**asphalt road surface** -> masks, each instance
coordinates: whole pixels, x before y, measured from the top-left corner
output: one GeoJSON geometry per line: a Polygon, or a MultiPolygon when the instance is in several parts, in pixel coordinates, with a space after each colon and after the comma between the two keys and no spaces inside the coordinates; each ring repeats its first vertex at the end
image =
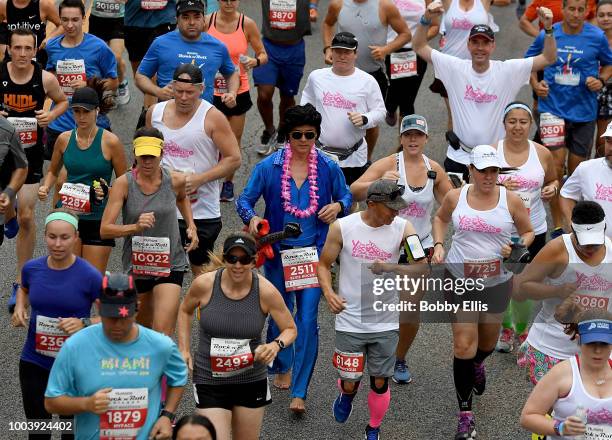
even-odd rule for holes
{"type": "MultiPolygon", "coordinates": [[[[381,428],[381,439],[453,439],[455,434],[457,406],[452,376],[452,336],[449,324],[423,324],[409,355],[409,366],[415,380],[409,385],[391,385],[391,405],[381,428]]],[[[335,372],[331,364],[334,336],[333,317],[322,298],[319,311],[320,339],[319,356],[306,403],[307,413],[298,419],[288,411],[289,392],[272,389],[273,403],[267,407],[261,438],[273,440],[302,439],[334,439],[343,440],[363,438],[364,428],[368,422],[367,401],[367,380],[354,402],[354,410],[348,423],[340,426],[333,418],[331,406],[337,392],[335,372]]],[[[486,362],[488,373],[486,394],[473,400],[479,438],[485,440],[529,438],[529,434],[519,427],[519,414],[531,388],[521,370],[516,366],[515,355],[494,353],[486,362]]],[[[5,305],[11,290],[15,268],[15,240],[6,240],[0,250],[0,314],[3,318],[0,328],[0,381],[2,390],[0,394],[0,440],[26,438],[25,433],[9,432],[9,421],[25,421],[18,378],[18,361],[27,331],[11,328],[5,305]]],[[[446,109],[440,97],[427,89],[433,78],[433,70],[430,66],[416,102],[416,112],[428,117],[430,137],[426,153],[437,161],[443,161],[446,149],[444,134],[446,127],[446,109]]],[[[494,59],[520,58],[531,40],[519,30],[515,12],[516,2],[505,8],[492,7],[492,12],[500,28],[494,59]]],[[[254,151],[263,127],[255,106],[248,114],[242,149],[242,167],[236,174],[236,194],[240,194],[253,166],[261,159],[254,151]]],[[[111,112],[112,127],[130,151],[130,143],[142,103],[142,96],[130,82],[132,98],[128,105],[111,112]]],[[[320,22],[327,8],[327,0],[321,0],[319,9],[321,15],[311,37],[306,38],[307,62],[305,73],[324,67],[323,62],[320,22]]],[[[397,146],[397,127],[391,128],[383,124],[374,158],[379,158],[392,152],[397,146]]],[[[222,205],[224,227],[218,245],[229,232],[243,227],[231,202],[222,205]]],[[[38,241],[34,256],[43,255],[45,251],[41,232],[48,205],[39,204],[37,208],[38,241]]],[[[242,11],[259,22],[262,18],[258,0],[242,1],[242,11]]],[[[179,413],[186,414],[193,410],[194,403],[190,386],[183,399],[179,413]]],[[[119,241],[110,260],[109,270],[120,270],[120,248],[119,241]]],[[[526,85],[518,96],[531,103],[529,89],[526,85]]],[[[190,285],[190,276],[185,278],[184,289],[190,285]]],[[[256,92],[252,91],[251,96],[255,102],[256,92]]]]}

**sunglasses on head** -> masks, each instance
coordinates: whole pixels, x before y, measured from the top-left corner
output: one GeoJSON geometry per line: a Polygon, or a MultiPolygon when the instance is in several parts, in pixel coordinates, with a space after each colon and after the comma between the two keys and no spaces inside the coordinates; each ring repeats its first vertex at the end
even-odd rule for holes
{"type": "Polygon", "coordinates": [[[303,138],[304,137],[308,140],[314,140],[316,136],[316,132],[310,131],[303,132],[299,131],[294,131],[290,133],[291,138],[295,140],[299,140],[303,138]]]}
{"type": "Polygon", "coordinates": [[[246,265],[250,264],[254,262],[254,257],[247,255],[239,256],[241,257],[231,254],[226,254],[228,255],[224,255],[224,259],[227,263],[231,264],[235,264],[239,261],[241,265],[246,265]]]}
{"type": "Polygon", "coordinates": [[[371,193],[371,196],[388,197],[389,197],[390,201],[394,201],[397,197],[399,197],[403,195],[405,191],[405,186],[403,185],[397,185],[397,188],[390,193],[391,194],[383,193],[371,193]]]}

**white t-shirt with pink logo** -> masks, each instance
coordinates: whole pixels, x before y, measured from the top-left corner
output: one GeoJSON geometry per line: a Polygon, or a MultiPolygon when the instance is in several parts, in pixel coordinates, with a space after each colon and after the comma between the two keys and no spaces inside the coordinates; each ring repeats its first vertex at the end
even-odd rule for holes
{"type": "Polygon", "coordinates": [[[393,304],[397,303],[397,292],[391,292],[391,298],[388,294],[378,296],[374,294],[372,282],[375,276],[368,270],[367,266],[376,261],[394,263],[398,262],[406,225],[406,221],[397,215],[391,224],[375,228],[364,223],[361,217],[362,212],[358,212],[337,220],[341,230],[343,246],[339,257],[340,262],[338,294],[346,300],[346,307],[340,314],[336,315],[335,330],[358,333],[375,333],[399,329],[399,312],[377,312],[374,308],[374,301],[379,300],[393,304]]]}
{"type": "MultiPolygon", "coordinates": [[[[386,114],[386,110],[380,89],[375,79],[367,73],[357,68],[352,75],[344,76],[336,75],[330,67],[312,71],[309,76],[301,97],[300,105],[312,104],[322,116],[321,133],[319,140],[324,145],[339,148],[350,148],[365,136],[366,129],[378,126],[383,121],[386,114]],[[347,112],[357,112],[367,116],[368,124],[361,127],[355,127],[348,118],[347,112]]],[[[340,162],[340,167],[361,167],[367,163],[367,144],[364,140],[360,148],[345,160],[340,162]]]]}
{"type": "MultiPolygon", "coordinates": [[[[393,2],[398,9],[400,13],[410,30],[412,36],[414,36],[421,16],[425,13],[426,5],[425,0],[393,0],[393,2]]],[[[389,43],[397,37],[397,34],[390,25],[388,27],[387,43],[389,43]]],[[[412,48],[411,42],[409,42],[402,47],[406,48],[412,48]]]]}
{"type": "MultiPolygon", "coordinates": [[[[568,255],[568,264],[563,273],[557,278],[553,279],[547,278],[545,282],[551,285],[561,285],[567,283],[576,283],[575,300],[585,309],[602,308],[612,312],[612,258],[612,242],[607,236],[605,241],[606,253],[600,264],[596,266],[591,266],[585,263],[576,253],[571,240],[571,234],[566,234],[562,236],[568,255]]],[[[530,330],[527,341],[532,347],[549,356],[559,359],[566,359],[579,352],[579,348],[576,342],[571,340],[564,332],[563,326],[554,317],[556,307],[562,302],[562,298],[547,298],[542,301],[542,307],[538,313],[530,330]]]]}
{"type": "Polygon", "coordinates": [[[580,163],[574,172],[567,180],[563,186],[560,193],[562,197],[578,201],[586,200],[596,202],[601,205],[605,213],[606,223],[606,235],[612,238],[612,169],[608,165],[606,158],[597,158],[580,163]]]}
{"type": "MultiPolygon", "coordinates": [[[[507,104],[514,100],[521,88],[528,83],[533,63],[533,58],[515,59],[504,61],[491,60],[489,69],[483,73],[478,73],[473,70],[471,60],[465,60],[433,50],[431,55],[436,77],[442,81],[448,93],[454,131],[464,144],[473,147],[483,144],[490,145],[494,142],[505,137],[505,131],[503,125],[503,111],[507,104]]],[[[469,154],[461,149],[455,150],[448,145],[447,157],[465,165],[469,164],[469,154]]]]}

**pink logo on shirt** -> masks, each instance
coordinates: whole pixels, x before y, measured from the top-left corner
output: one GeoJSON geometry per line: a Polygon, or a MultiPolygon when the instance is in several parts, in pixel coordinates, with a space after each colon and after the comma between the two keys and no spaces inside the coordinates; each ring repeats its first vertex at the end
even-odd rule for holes
{"type": "Polygon", "coordinates": [[[602,408],[598,410],[587,410],[587,418],[588,424],[599,425],[612,425],[612,411],[606,408],[602,408]]]}
{"type": "Polygon", "coordinates": [[[424,9],[422,5],[417,3],[415,3],[409,0],[394,0],[394,2],[399,11],[423,11],[424,9]]]}
{"type": "Polygon", "coordinates": [[[334,93],[330,92],[324,92],[322,104],[326,106],[343,109],[352,110],[356,108],[357,104],[345,98],[342,94],[338,92],[334,93]]]}
{"type": "Polygon", "coordinates": [[[596,190],[595,199],[597,200],[612,201],[612,185],[605,185],[597,183],[596,184],[596,190]]]}
{"type": "Polygon", "coordinates": [[[500,233],[503,229],[488,224],[481,218],[478,216],[474,217],[464,216],[459,216],[459,229],[465,231],[478,232],[487,233],[491,233],[495,234],[500,233]]]}
{"type": "Polygon", "coordinates": [[[474,25],[470,20],[464,17],[465,18],[452,18],[451,28],[454,29],[467,30],[471,30],[471,29],[474,25]]]}
{"type": "Polygon", "coordinates": [[[392,254],[385,251],[381,249],[377,246],[371,241],[367,243],[363,243],[358,240],[352,240],[352,251],[351,255],[356,258],[368,260],[381,260],[385,261],[391,258],[392,254]]]}
{"type": "Polygon", "coordinates": [[[425,217],[426,213],[425,209],[421,207],[421,205],[414,201],[411,201],[407,207],[401,210],[400,209],[400,213],[403,217],[407,217],[420,218],[425,217]]]}
{"type": "Polygon", "coordinates": [[[174,141],[165,141],[164,146],[164,154],[173,157],[183,158],[187,158],[193,155],[195,153],[191,150],[188,150],[181,147],[174,141]]]}
{"type": "Polygon", "coordinates": [[[540,182],[537,180],[527,178],[523,176],[517,175],[500,175],[497,182],[502,183],[510,178],[514,182],[518,183],[519,189],[524,190],[534,190],[540,188],[540,182]]]}
{"type": "Polygon", "coordinates": [[[474,89],[471,85],[466,85],[466,88],[464,96],[464,100],[473,101],[477,103],[488,103],[496,101],[498,99],[497,95],[489,94],[485,92],[478,88],[474,89]]]}
{"type": "Polygon", "coordinates": [[[578,290],[593,291],[607,291],[612,289],[612,283],[604,278],[598,274],[596,274],[589,276],[583,273],[576,271],[576,278],[577,276],[576,284],[578,290]]]}

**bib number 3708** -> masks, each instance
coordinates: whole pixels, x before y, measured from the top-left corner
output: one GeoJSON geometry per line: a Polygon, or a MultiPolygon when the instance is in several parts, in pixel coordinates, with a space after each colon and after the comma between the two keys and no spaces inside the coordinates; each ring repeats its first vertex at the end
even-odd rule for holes
{"type": "Polygon", "coordinates": [[[415,76],[417,75],[417,66],[416,53],[412,51],[404,52],[392,53],[390,57],[390,73],[391,79],[396,79],[415,76]]]}

